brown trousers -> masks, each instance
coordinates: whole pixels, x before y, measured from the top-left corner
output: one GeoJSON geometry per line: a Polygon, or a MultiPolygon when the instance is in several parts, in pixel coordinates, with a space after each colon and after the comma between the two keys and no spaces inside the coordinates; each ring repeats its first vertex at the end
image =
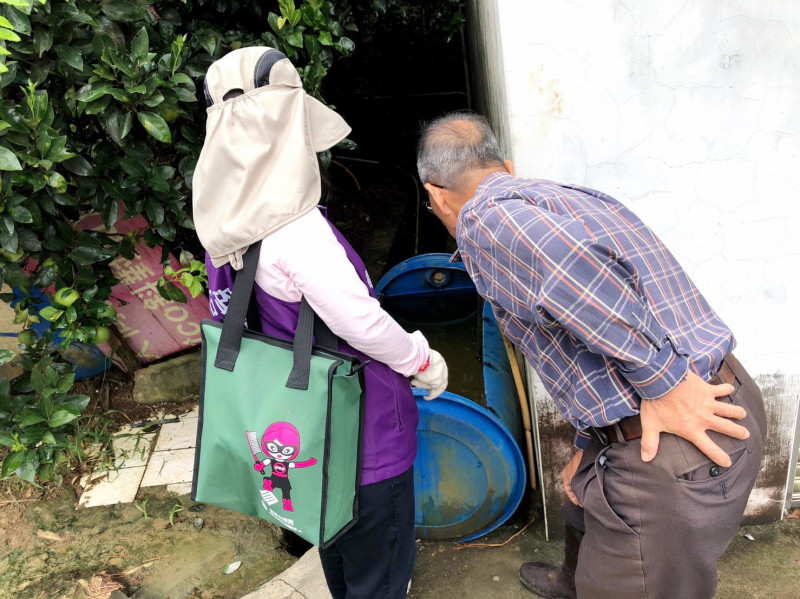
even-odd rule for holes
{"type": "Polygon", "coordinates": [[[736,376],[735,393],[719,400],[741,405],[747,412],[746,419],[737,422],[749,429],[750,437],[741,441],[708,430],[709,436],[731,456],[732,464],[729,468],[718,467],[688,441],[670,434],[661,434],[657,457],[650,463],[641,462],[639,439],[603,447],[595,443],[585,450],[579,467],[572,481],[572,487],[583,507],[568,503],[561,509],[567,523],[566,570],[574,570],[578,599],[705,599],[713,597],[717,586],[716,562],[736,534],[760,465],[766,428],[763,400],[759,388],[732,355],[724,360],[736,376]],[[575,547],[579,547],[576,565],[574,559],[575,547]]]}

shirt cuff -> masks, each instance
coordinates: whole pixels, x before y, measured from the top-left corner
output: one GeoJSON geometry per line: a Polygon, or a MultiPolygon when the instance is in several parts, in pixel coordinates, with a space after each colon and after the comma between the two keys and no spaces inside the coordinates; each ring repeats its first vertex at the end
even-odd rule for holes
{"type": "Polygon", "coordinates": [[[577,431],[573,443],[575,447],[579,450],[584,450],[588,447],[591,442],[591,437],[581,431],[577,431]]]}
{"type": "Polygon", "coordinates": [[[689,361],[687,356],[677,353],[670,340],[666,338],[654,359],[642,367],[631,369],[620,367],[621,372],[636,390],[642,399],[656,399],[666,394],[686,378],[689,370],[689,361]]]}

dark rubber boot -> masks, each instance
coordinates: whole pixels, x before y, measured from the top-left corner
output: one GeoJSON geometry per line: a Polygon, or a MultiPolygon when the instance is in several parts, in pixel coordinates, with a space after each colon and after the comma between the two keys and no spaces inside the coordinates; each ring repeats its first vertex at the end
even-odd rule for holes
{"type": "Polygon", "coordinates": [[[577,599],[573,578],[566,573],[563,568],[539,562],[530,562],[522,565],[519,572],[520,581],[529,590],[540,597],[551,599],[577,599]]]}

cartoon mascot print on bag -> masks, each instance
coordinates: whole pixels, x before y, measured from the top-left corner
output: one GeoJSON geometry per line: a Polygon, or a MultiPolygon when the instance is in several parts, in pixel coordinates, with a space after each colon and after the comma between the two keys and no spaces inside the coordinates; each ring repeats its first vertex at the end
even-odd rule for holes
{"type": "Polygon", "coordinates": [[[247,431],[247,436],[251,451],[255,460],[254,469],[263,474],[263,489],[261,493],[263,500],[270,506],[278,502],[274,492],[277,488],[281,491],[284,511],[293,512],[291,497],[291,485],[289,479],[289,469],[304,468],[315,465],[317,461],[314,457],[307,460],[299,462],[292,461],[299,455],[300,445],[300,438],[297,430],[291,423],[280,421],[272,424],[267,428],[262,437],[260,448],[255,432],[247,431]],[[265,460],[260,460],[257,455],[260,451],[267,456],[265,460]],[[271,475],[267,476],[264,471],[266,467],[271,465],[271,475]]]}

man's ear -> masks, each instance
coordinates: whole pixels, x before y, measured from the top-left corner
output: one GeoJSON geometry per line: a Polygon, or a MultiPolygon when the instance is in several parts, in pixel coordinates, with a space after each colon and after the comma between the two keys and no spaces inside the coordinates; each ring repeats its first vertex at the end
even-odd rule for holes
{"type": "Polygon", "coordinates": [[[447,201],[447,197],[444,189],[435,186],[427,182],[424,186],[425,190],[430,194],[431,202],[435,202],[437,209],[443,214],[448,214],[450,210],[449,204],[447,201]]]}

